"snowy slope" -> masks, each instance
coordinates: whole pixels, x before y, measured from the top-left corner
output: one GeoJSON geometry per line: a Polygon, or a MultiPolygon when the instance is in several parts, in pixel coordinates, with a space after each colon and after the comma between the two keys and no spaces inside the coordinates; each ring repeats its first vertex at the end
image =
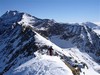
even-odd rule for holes
{"type": "MultiPolygon", "coordinates": [[[[14,72],[13,70],[12,75],[20,75],[18,74],[23,75],[28,75],[26,74],[32,75],[30,74],[35,75],[53,75],[51,74],[58,75],[67,75],[65,74],[70,75],[72,75],[71,70],[69,70],[69,69],[59,57],[53,56],[42,55],[37,52],[35,53],[36,55],[36,57],[28,61],[24,64],[23,64],[20,66],[14,69],[14,72]]],[[[82,53],[76,48],[75,47],[73,48],[62,49],[58,47],[52,43],[48,40],[47,40],[38,34],[35,36],[35,38],[37,43],[42,46],[42,45],[46,45],[45,44],[53,47],[54,49],[55,50],[61,52],[61,53],[66,55],[67,56],[73,57],[75,61],[76,60],[79,62],[77,63],[84,62],[88,65],[89,69],[85,68],[86,69],[82,69],[81,75],[90,75],[91,73],[95,75],[99,75],[98,73],[93,70],[95,69],[99,69],[100,67],[97,63],[94,62],[90,56],[88,56],[88,54],[83,55],[85,54],[83,53],[82,53]],[[91,66],[92,65],[94,66],[91,66]]],[[[8,74],[9,75],[9,71],[8,74]]]]}
{"type": "Polygon", "coordinates": [[[64,39],[60,39],[59,36],[52,36],[51,38],[50,36],[50,41],[54,43],[58,46],[62,48],[71,48],[75,46],[71,43],[71,40],[67,40],[65,41],[64,39]]]}
{"type": "Polygon", "coordinates": [[[14,70],[13,75],[73,75],[68,67],[66,67],[66,66],[59,58],[54,56],[41,55],[37,57],[30,60],[24,64],[15,69],[14,70]]]}
{"type": "MultiPolygon", "coordinates": [[[[50,39],[51,41],[57,45],[62,48],[63,51],[61,52],[67,56],[69,56],[73,58],[79,62],[77,63],[85,62],[88,66],[89,68],[87,72],[90,70],[94,70],[93,69],[97,71],[98,72],[100,72],[100,65],[96,63],[92,57],[89,56],[91,55],[86,54],[88,53],[82,52],[75,46],[75,45],[71,43],[71,40],[70,42],[65,40],[60,39],[58,36],[52,36],[50,39]]],[[[87,74],[85,75],[90,75],[88,74],[87,74]]],[[[84,69],[83,71],[85,71],[84,69]]],[[[93,56],[93,55],[92,54],[92,56],[93,56]]],[[[98,58],[97,57],[97,59],[98,59],[98,58]]],[[[87,69],[86,68],[86,70],[87,70],[87,69]]],[[[97,75],[98,75],[98,74],[97,73],[97,75]]]]}
{"type": "MultiPolygon", "coordinates": [[[[6,75],[8,75],[12,73],[12,75],[28,75],[26,74],[32,75],[30,74],[35,75],[53,75],[51,74],[58,75],[67,75],[65,74],[70,75],[72,75],[71,71],[64,63],[59,57],[54,56],[42,55],[37,52],[35,53],[36,57],[34,58],[33,58],[30,60],[26,62],[20,66],[12,70],[8,71],[6,75]]],[[[66,56],[70,56],[74,58],[74,59],[78,61],[78,63],[83,62],[84,62],[88,65],[89,69],[86,68],[82,70],[81,75],[84,75],[85,72],[85,75],[90,75],[91,73],[95,75],[100,75],[94,71],[92,66],[91,65],[91,64],[92,63],[99,67],[99,65],[98,65],[89,58],[89,55],[88,57],[83,54],[76,48],[71,48],[70,50],[70,47],[68,51],[68,49],[62,49],[57,46],[49,41],[50,40],[47,40],[41,36],[37,33],[37,35],[35,35],[36,42],[40,45],[38,46],[42,45],[41,46],[45,45],[52,46],[54,50],[66,55],[66,56]],[[90,59],[88,60],[85,59],[90,59]],[[91,63],[89,62],[91,61],[91,63]]]]}
{"type": "Polygon", "coordinates": [[[100,65],[96,63],[87,53],[83,53],[79,51],[79,49],[76,48],[75,46],[74,48],[67,48],[67,49],[63,49],[66,50],[67,52],[66,52],[66,55],[68,55],[72,57],[78,61],[78,63],[80,63],[83,62],[86,63],[88,65],[88,70],[87,67],[86,68],[82,70],[86,75],[89,75],[89,71],[92,74],[95,73],[94,75],[96,74],[96,75],[98,75],[98,73],[94,72],[93,71],[95,70],[95,71],[98,71],[99,72],[100,71],[100,65]],[[92,72],[93,72],[93,73],[92,72]]]}
{"type": "Polygon", "coordinates": [[[95,31],[99,36],[100,34],[100,29],[94,29],[94,33],[95,31]]]}

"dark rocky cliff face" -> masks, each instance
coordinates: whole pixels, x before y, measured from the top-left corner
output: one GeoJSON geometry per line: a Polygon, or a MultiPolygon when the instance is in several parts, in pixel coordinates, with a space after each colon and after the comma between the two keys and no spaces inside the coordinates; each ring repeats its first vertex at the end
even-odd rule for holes
{"type": "Polygon", "coordinates": [[[38,50],[38,48],[35,43],[35,37],[34,39],[35,33],[36,32],[33,32],[30,28],[26,27],[26,28],[23,32],[23,27],[21,25],[17,25],[13,28],[14,29],[10,28],[4,31],[6,32],[2,33],[2,35],[0,35],[0,62],[4,62],[1,64],[0,65],[0,75],[2,75],[6,72],[11,68],[14,67],[15,64],[20,65],[26,61],[30,58],[31,59],[33,57],[35,57],[34,52],[38,50]],[[22,60],[22,63],[17,61],[20,60],[18,59],[22,60]],[[26,58],[28,59],[25,59],[26,58]]]}

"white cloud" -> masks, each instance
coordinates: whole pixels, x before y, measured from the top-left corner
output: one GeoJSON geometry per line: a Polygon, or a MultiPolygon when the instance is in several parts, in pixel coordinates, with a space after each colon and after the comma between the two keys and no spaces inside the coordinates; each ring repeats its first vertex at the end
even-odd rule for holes
{"type": "Polygon", "coordinates": [[[100,22],[92,22],[94,23],[100,26],[100,22]]]}

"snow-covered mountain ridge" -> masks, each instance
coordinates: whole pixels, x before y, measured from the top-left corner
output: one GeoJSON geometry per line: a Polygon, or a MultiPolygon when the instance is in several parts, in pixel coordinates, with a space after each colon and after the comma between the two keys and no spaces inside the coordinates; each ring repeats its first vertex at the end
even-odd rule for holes
{"type": "Polygon", "coordinates": [[[53,20],[45,19],[40,19],[30,15],[26,13],[21,13],[17,11],[7,11],[4,15],[0,17],[0,64],[0,75],[44,75],[68,75],[72,75],[71,69],[64,63],[64,61],[70,63],[70,65],[77,64],[78,66],[83,64],[80,63],[82,62],[86,63],[89,68],[90,69],[85,68],[81,68],[82,72],[79,73],[82,75],[89,75],[91,74],[91,70],[94,74],[94,75],[98,75],[100,74],[96,73],[97,71],[100,72],[100,68],[99,64],[100,58],[100,40],[99,35],[96,34],[92,29],[85,25],[73,24],[58,23],[53,20]],[[48,52],[48,47],[51,46],[52,46],[54,50],[54,56],[49,56],[47,52],[48,52]]]}

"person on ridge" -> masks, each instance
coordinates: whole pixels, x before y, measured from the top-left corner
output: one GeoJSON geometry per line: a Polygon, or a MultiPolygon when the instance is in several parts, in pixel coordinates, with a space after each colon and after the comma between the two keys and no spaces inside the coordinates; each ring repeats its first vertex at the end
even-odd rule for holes
{"type": "Polygon", "coordinates": [[[49,53],[51,57],[53,54],[53,49],[51,45],[48,50],[49,50],[49,53]]]}

